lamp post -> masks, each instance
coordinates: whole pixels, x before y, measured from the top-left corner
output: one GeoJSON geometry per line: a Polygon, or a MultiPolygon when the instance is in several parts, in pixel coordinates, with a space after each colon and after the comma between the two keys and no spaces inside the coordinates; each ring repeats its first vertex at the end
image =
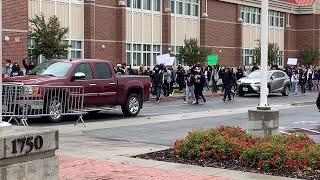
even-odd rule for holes
{"type": "MultiPolygon", "coordinates": [[[[3,107],[2,106],[2,89],[3,91],[2,86],[2,76],[1,74],[0,81],[0,104],[1,102],[0,107],[0,127],[4,127],[12,125],[11,124],[6,122],[2,121],[2,111],[3,107]]],[[[0,46],[0,63],[2,68],[2,61],[3,61],[2,57],[2,53],[3,47],[2,46],[3,42],[2,29],[2,1],[0,1],[0,39],[1,37],[0,46]]],[[[2,72],[1,73],[2,75],[2,72]]]]}
{"type": "Polygon", "coordinates": [[[267,72],[268,66],[268,40],[269,28],[268,11],[269,0],[261,0],[261,64],[260,71],[261,75],[260,86],[260,103],[257,108],[258,109],[249,110],[248,113],[249,118],[247,132],[255,137],[266,137],[279,134],[279,111],[271,108],[268,104],[267,98],[268,94],[268,70],[267,72]]]}
{"type": "Polygon", "coordinates": [[[260,95],[260,103],[257,108],[261,110],[270,110],[271,108],[269,107],[267,99],[268,93],[267,83],[268,79],[268,75],[267,71],[268,67],[268,45],[269,25],[269,20],[268,16],[269,8],[269,0],[262,0],[261,3],[261,65],[260,70],[261,68],[260,95]]]}

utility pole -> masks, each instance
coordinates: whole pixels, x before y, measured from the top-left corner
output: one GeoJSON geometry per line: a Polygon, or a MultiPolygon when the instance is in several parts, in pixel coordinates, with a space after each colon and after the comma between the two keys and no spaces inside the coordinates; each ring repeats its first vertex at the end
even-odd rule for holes
{"type": "Polygon", "coordinates": [[[268,76],[267,69],[268,71],[268,46],[269,26],[269,14],[268,16],[269,10],[269,0],[261,0],[261,65],[260,70],[261,68],[260,95],[260,104],[258,105],[258,109],[266,110],[270,110],[267,99],[268,95],[268,90],[267,86],[268,76]]]}

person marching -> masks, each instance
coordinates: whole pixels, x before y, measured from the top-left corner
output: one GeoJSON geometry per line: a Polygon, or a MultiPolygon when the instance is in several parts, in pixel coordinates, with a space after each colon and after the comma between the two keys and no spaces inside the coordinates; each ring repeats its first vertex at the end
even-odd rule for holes
{"type": "Polygon", "coordinates": [[[200,68],[198,67],[196,67],[195,76],[195,84],[194,82],[195,91],[194,89],[196,101],[192,104],[199,104],[199,97],[201,97],[202,98],[204,103],[206,103],[206,100],[203,94],[203,88],[206,80],[204,74],[202,73],[200,68]]]}

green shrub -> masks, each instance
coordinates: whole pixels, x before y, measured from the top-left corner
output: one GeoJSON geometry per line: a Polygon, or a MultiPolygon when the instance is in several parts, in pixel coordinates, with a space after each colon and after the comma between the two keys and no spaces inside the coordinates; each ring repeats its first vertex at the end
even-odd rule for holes
{"type": "Polygon", "coordinates": [[[252,146],[245,150],[240,158],[241,161],[246,165],[254,166],[263,169],[277,169],[291,171],[295,171],[299,169],[304,169],[308,167],[315,169],[317,168],[317,163],[320,160],[315,158],[318,153],[319,156],[319,150],[316,149],[315,142],[306,135],[280,135],[278,136],[274,136],[262,139],[259,140],[256,145],[252,146]]]}
{"type": "Polygon", "coordinates": [[[186,138],[181,140],[177,140],[173,148],[175,154],[181,157],[197,158],[204,159],[208,159],[231,160],[235,160],[239,158],[244,150],[254,144],[254,138],[250,135],[246,134],[246,132],[238,127],[222,126],[216,129],[200,130],[190,132],[186,138]]]}

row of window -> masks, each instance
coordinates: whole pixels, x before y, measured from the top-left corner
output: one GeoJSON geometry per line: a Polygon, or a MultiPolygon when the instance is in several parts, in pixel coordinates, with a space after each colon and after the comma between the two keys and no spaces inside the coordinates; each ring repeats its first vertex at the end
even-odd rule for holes
{"type": "MultiPolygon", "coordinates": [[[[112,74],[110,69],[108,65],[104,63],[96,63],[95,62],[94,67],[96,71],[96,78],[99,79],[110,79],[112,78],[112,74]]],[[[90,65],[86,63],[85,64],[81,64],[76,68],[75,73],[81,72],[85,74],[85,79],[88,80],[93,79],[93,73],[90,65]]]]}
{"type": "MultiPolygon", "coordinates": [[[[253,65],[254,57],[254,49],[242,49],[242,55],[243,65],[246,66],[251,66],[253,65]]],[[[280,67],[282,67],[284,62],[284,53],[283,51],[279,51],[279,58],[277,64],[280,67]]]]}
{"type": "Polygon", "coordinates": [[[190,16],[199,16],[199,0],[168,0],[170,1],[170,5],[171,13],[178,14],[182,14],[190,16]]]}
{"type": "MultiPolygon", "coordinates": [[[[253,24],[261,24],[261,10],[260,8],[245,6],[241,6],[241,8],[240,15],[244,23],[253,24]]],[[[269,26],[272,27],[284,27],[284,13],[282,12],[270,10],[269,13],[269,26]]]]}
{"type": "MultiPolygon", "coordinates": [[[[66,58],[77,59],[81,59],[82,57],[82,49],[83,43],[82,41],[68,40],[64,40],[60,42],[63,44],[68,44],[72,47],[69,47],[68,52],[69,53],[65,56],[59,57],[60,58],[66,58]]],[[[30,62],[31,60],[31,56],[33,49],[34,44],[35,46],[35,39],[31,38],[29,38],[28,41],[28,58],[30,62]]],[[[37,62],[38,64],[47,60],[43,57],[39,57],[38,60],[40,62],[37,62]]]]}
{"type": "Polygon", "coordinates": [[[161,53],[161,47],[160,45],[140,44],[126,44],[126,62],[127,64],[131,64],[133,66],[139,66],[142,64],[146,66],[153,66],[156,62],[156,57],[160,55],[161,53]]]}
{"type": "Polygon", "coordinates": [[[140,9],[152,11],[160,11],[161,7],[161,2],[163,1],[159,0],[127,0],[125,1],[128,8],[140,9]]]}

